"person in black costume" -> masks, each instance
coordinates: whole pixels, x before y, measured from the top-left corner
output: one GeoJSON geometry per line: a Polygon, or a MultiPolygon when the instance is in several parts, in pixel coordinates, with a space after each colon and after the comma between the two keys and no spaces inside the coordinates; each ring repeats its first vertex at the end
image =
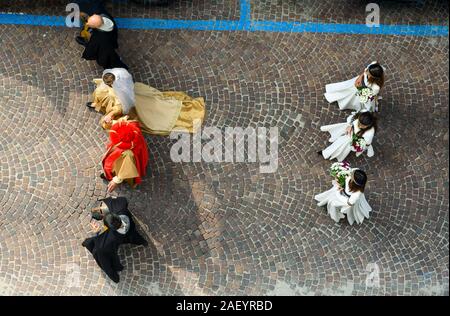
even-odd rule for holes
{"type": "Polygon", "coordinates": [[[76,36],[76,41],[86,47],[81,58],[88,60],[96,60],[98,64],[105,69],[120,68],[128,69],[127,65],[123,63],[116,51],[118,47],[118,30],[117,25],[114,19],[106,10],[100,0],[78,0],[77,4],[79,5],[81,18],[85,21],[80,36],[76,36]]]}
{"type": "Polygon", "coordinates": [[[128,209],[128,202],[126,198],[121,197],[115,198],[110,197],[102,200],[105,207],[100,213],[96,213],[93,217],[97,219],[103,219],[104,227],[103,231],[98,233],[95,237],[88,238],[82,243],[92,254],[97,263],[100,267],[108,276],[112,280],[117,284],[120,279],[118,272],[122,271],[124,267],[120,262],[118,251],[120,245],[129,243],[131,244],[147,246],[148,242],[138,233],[136,226],[128,209]]]}

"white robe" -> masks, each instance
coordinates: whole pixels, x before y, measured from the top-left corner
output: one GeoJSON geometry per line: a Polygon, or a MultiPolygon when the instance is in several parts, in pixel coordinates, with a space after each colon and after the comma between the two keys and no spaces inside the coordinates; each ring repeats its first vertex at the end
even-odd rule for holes
{"type": "MultiPolygon", "coordinates": [[[[355,120],[352,124],[353,114],[347,118],[347,123],[342,123],[334,124],[323,126],[320,129],[325,132],[329,132],[331,136],[329,140],[332,144],[322,151],[322,154],[325,159],[337,159],[340,163],[344,160],[353,149],[352,144],[352,136],[347,134],[345,130],[353,124],[354,133],[358,133],[360,130],[358,126],[358,120],[355,120]]],[[[372,144],[375,132],[375,128],[371,128],[365,132],[362,136],[367,144],[367,153],[368,157],[372,157],[374,154],[374,152],[372,144]]],[[[360,152],[355,155],[359,156],[364,152],[360,152]]]]}
{"type": "MultiPolygon", "coordinates": [[[[359,90],[355,87],[355,83],[358,76],[349,80],[337,83],[329,84],[325,86],[326,92],[324,95],[329,103],[337,102],[340,110],[346,110],[348,109],[358,111],[368,111],[372,112],[376,111],[376,97],[374,100],[366,102],[365,104],[361,104],[360,99],[356,94],[359,90]]],[[[380,87],[375,83],[369,84],[367,74],[369,66],[377,62],[373,62],[368,66],[366,68],[364,74],[364,82],[367,87],[371,88],[374,94],[378,95],[380,91],[380,87]]]]}
{"type": "Polygon", "coordinates": [[[370,213],[372,210],[365,197],[364,193],[359,191],[350,193],[349,186],[350,176],[346,180],[345,190],[349,197],[339,191],[339,185],[333,180],[333,187],[329,190],[315,196],[315,200],[318,201],[318,206],[322,206],[326,205],[328,214],[336,223],[341,219],[346,217],[350,225],[354,223],[361,224],[365,218],[369,218],[370,213]],[[348,205],[352,203],[352,206],[348,205]]]}
{"type": "Polygon", "coordinates": [[[135,104],[135,100],[134,83],[131,75],[126,69],[122,68],[114,68],[112,69],[108,69],[104,70],[103,75],[107,73],[111,73],[115,76],[115,80],[113,83],[112,87],[115,93],[120,101],[122,105],[122,110],[123,114],[128,114],[131,109],[135,104]]]}

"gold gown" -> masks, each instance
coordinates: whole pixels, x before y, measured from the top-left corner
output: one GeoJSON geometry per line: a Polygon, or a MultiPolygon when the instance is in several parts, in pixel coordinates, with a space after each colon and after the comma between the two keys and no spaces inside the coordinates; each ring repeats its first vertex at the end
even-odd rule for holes
{"type": "Polygon", "coordinates": [[[195,128],[201,126],[205,116],[205,100],[201,97],[193,99],[184,92],[161,92],[158,90],[142,83],[135,83],[135,110],[143,132],[156,135],[167,135],[176,130],[192,133],[196,132],[195,128]],[[199,125],[194,127],[194,125],[198,119],[199,125]]]}
{"type": "MultiPolygon", "coordinates": [[[[205,100],[201,97],[197,98],[193,98],[182,92],[162,92],[150,86],[137,82],[134,87],[135,97],[135,105],[127,115],[132,120],[138,120],[142,131],[154,135],[168,135],[173,131],[177,131],[193,133],[197,132],[196,128],[201,126],[205,117],[205,100]],[[195,125],[196,121],[200,124],[195,125]]],[[[103,114],[112,116],[113,121],[124,115],[122,105],[119,99],[112,88],[103,83],[102,79],[93,79],[97,86],[93,94],[95,109],[103,114]]],[[[107,124],[101,119],[100,124],[104,129],[108,129],[107,124]]]]}
{"type": "Polygon", "coordinates": [[[127,182],[131,187],[135,188],[136,186],[135,181],[134,183],[134,178],[139,177],[139,174],[137,170],[136,165],[135,158],[132,150],[125,150],[122,154],[114,163],[113,170],[114,174],[120,179],[127,182]]]}
{"type": "Polygon", "coordinates": [[[97,86],[93,94],[93,105],[96,111],[105,114],[100,121],[101,128],[108,129],[106,124],[103,120],[104,116],[109,115],[111,116],[112,120],[116,120],[123,116],[122,105],[120,101],[117,97],[112,87],[104,84],[102,79],[94,79],[94,82],[97,86]]]}

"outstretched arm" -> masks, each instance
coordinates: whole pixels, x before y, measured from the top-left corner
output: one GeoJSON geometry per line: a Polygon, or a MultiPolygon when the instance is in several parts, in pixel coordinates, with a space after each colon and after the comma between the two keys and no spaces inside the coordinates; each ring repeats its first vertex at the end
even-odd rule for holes
{"type": "Polygon", "coordinates": [[[139,174],[137,169],[134,155],[131,150],[125,150],[119,158],[115,161],[113,169],[116,175],[110,182],[108,186],[108,191],[111,192],[117,188],[120,183],[127,179],[133,179],[139,177],[139,174]]]}

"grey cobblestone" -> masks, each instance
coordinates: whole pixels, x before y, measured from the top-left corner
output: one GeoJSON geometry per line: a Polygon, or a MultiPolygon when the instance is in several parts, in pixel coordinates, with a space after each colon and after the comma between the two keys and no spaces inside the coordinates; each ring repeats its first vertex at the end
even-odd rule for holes
{"type": "MultiPolygon", "coordinates": [[[[2,123],[0,154],[0,293],[26,295],[281,295],[448,295],[448,95],[448,38],[350,35],[172,31],[121,31],[121,54],[137,80],[163,90],[179,90],[207,98],[207,126],[278,126],[281,130],[278,171],[273,174],[259,174],[258,164],[204,163],[172,163],[169,154],[171,139],[147,136],[150,154],[149,174],[135,191],[123,186],[119,193],[125,196],[151,242],[149,247],[122,247],[120,253],[125,268],[117,285],[107,279],[81,244],[89,231],[89,210],[104,193],[106,186],[98,176],[101,170],[99,160],[104,150],[106,135],[98,126],[99,115],[88,111],[84,105],[93,89],[91,80],[102,73],[95,63],[80,60],[81,48],[74,41],[74,29],[0,25],[1,38],[0,63],[0,119],[2,123]],[[372,217],[360,226],[336,225],[314,201],[312,197],[330,186],[328,163],[315,154],[328,141],[318,126],[343,120],[346,114],[327,104],[322,95],[325,84],[349,78],[374,58],[387,66],[387,81],[383,96],[379,130],[375,140],[376,155],[372,158],[349,159],[351,163],[367,170],[369,177],[367,197],[374,210],[372,217]],[[366,287],[367,265],[375,262],[380,268],[380,288],[366,287]],[[67,288],[68,277],[78,276],[80,281],[67,288]]],[[[287,20],[328,15],[324,5],[312,6],[307,17],[292,0],[278,8],[276,1],[252,1],[255,19],[287,20]]],[[[449,21],[442,2],[431,1],[421,15],[417,9],[406,9],[407,15],[390,14],[386,20],[399,23],[449,21]]],[[[238,18],[238,2],[204,2],[185,14],[186,18],[238,18]]],[[[182,1],[172,9],[158,9],[151,15],[166,18],[180,16],[188,2],[182,1]]],[[[355,14],[335,4],[336,22],[356,21],[355,14]]],[[[51,9],[34,6],[28,13],[52,13],[51,9]]],[[[117,13],[124,16],[139,14],[119,7],[117,13]]],[[[15,11],[23,2],[18,1],[8,9],[15,11]]]]}

